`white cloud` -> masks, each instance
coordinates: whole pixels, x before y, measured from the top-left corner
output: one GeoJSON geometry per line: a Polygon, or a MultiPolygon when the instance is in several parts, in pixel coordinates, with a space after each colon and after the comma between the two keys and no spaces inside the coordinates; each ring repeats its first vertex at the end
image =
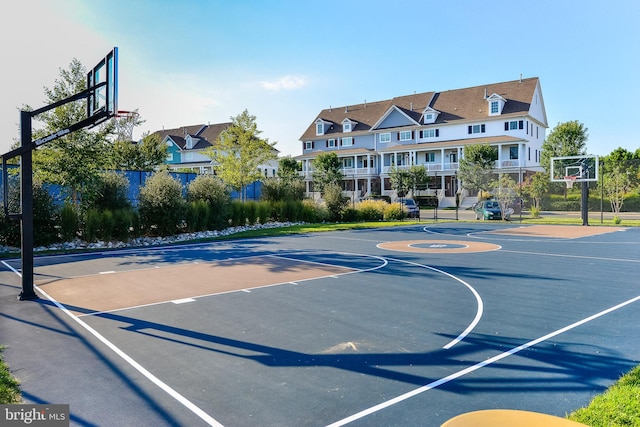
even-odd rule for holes
{"type": "Polygon", "coordinates": [[[307,82],[305,78],[298,76],[284,76],[274,81],[264,81],[259,84],[264,88],[271,91],[290,90],[298,89],[303,87],[307,85],[307,82]]]}

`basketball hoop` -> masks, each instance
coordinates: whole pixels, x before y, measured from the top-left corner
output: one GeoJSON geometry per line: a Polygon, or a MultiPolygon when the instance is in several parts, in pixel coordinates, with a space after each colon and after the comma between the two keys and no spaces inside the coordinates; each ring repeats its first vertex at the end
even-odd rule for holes
{"type": "Polygon", "coordinates": [[[573,186],[577,179],[577,176],[564,176],[564,180],[568,189],[574,188],[573,187],[573,186]]]}
{"type": "Polygon", "coordinates": [[[115,129],[117,137],[117,140],[123,140],[128,142],[132,140],[133,136],[133,130],[138,121],[139,113],[136,111],[123,111],[121,110],[116,113],[115,118],[115,129]]]}

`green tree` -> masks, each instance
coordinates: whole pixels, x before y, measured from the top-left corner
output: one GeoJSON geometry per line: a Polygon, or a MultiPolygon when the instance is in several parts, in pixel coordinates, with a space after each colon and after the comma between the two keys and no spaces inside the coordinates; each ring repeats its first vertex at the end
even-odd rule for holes
{"type": "MultiPolygon", "coordinates": [[[[634,187],[638,186],[640,179],[640,149],[635,152],[629,151],[621,147],[619,147],[603,158],[604,170],[599,172],[604,175],[605,179],[611,173],[619,174],[624,172],[628,177],[630,186],[634,187]]],[[[614,180],[619,180],[619,178],[614,178],[614,180]]]]}
{"type": "MultiPolygon", "coordinates": [[[[202,152],[218,164],[218,174],[223,181],[236,191],[246,190],[246,186],[256,181],[262,181],[266,179],[258,167],[278,158],[274,147],[275,143],[269,143],[267,139],[258,138],[261,132],[257,129],[256,118],[245,110],[240,115],[231,118],[233,123],[220,134],[214,145],[202,152]]],[[[242,196],[243,202],[246,197],[244,191],[242,196]]]]}
{"type": "Polygon", "coordinates": [[[312,177],[315,191],[319,191],[324,197],[325,188],[330,185],[336,185],[342,188],[343,175],[342,170],[342,163],[335,152],[328,152],[324,153],[320,153],[313,161],[312,164],[313,169],[312,173],[312,177]]]}
{"type": "Polygon", "coordinates": [[[541,201],[543,196],[548,192],[550,183],[550,177],[548,173],[538,172],[528,177],[521,186],[521,189],[524,194],[529,197],[531,204],[531,212],[534,217],[538,216],[541,209],[541,201]]]}
{"type": "MultiPolygon", "coordinates": [[[[93,190],[101,172],[105,166],[108,150],[107,136],[112,132],[113,126],[110,122],[91,132],[86,129],[79,130],[44,144],[39,150],[35,150],[33,159],[34,177],[45,182],[60,184],[71,190],[70,198],[77,203],[79,199],[79,194],[88,194],[93,190]]],[[[68,103],[34,117],[43,124],[42,128],[34,132],[34,139],[46,136],[68,127],[86,118],[86,100],[81,100],[68,103]]],[[[73,59],[68,70],[60,69],[60,78],[56,80],[52,89],[44,88],[46,105],[49,105],[79,93],[86,88],[86,70],[77,59],[73,59]]]]}
{"type": "Polygon", "coordinates": [[[293,180],[296,179],[301,179],[300,173],[300,163],[294,159],[289,156],[278,159],[279,161],[278,170],[277,174],[280,178],[293,180]]]}
{"type": "Polygon", "coordinates": [[[398,197],[404,197],[408,193],[411,188],[411,176],[410,172],[406,169],[392,166],[389,171],[389,177],[391,188],[396,191],[398,197]]]}
{"type": "Polygon", "coordinates": [[[464,147],[464,155],[459,163],[458,178],[465,183],[465,187],[469,189],[476,189],[480,191],[489,191],[490,187],[491,178],[494,166],[497,159],[497,149],[486,144],[475,144],[464,147]]]}
{"type": "Polygon", "coordinates": [[[157,134],[151,134],[147,132],[143,136],[140,142],[136,143],[131,141],[119,139],[113,143],[110,165],[113,169],[121,170],[154,171],[159,166],[163,164],[167,157],[167,147],[157,134]]]}
{"type": "Polygon", "coordinates": [[[558,124],[550,133],[542,144],[542,148],[540,164],[549,174],[551,166],[551,157],[557,157],[574,156],[586,154],[586,144],[588,137],[587,128],[580,122],[575,120],[558,124]]]}
{"type": "Polygon", "coordinates": [[[516,193],[517,183],[507,174],[501,174],[497,180],[492,181],[490,185],[493,190],[493,194],[500,205],[501,210],[503,214],[501,219],[507,220],[512,212],[510,205],[517,195],[516,193]]]}
{"type": "Polygon", "coordinates": [[[610,202],[612,212],[616,214],[620,213],[625,198],[632,188],[631,177],[630,171],[626,168],[619,166],[614,166],[612,169],[607,171],[603,178],[603,192],[610,202]]]}

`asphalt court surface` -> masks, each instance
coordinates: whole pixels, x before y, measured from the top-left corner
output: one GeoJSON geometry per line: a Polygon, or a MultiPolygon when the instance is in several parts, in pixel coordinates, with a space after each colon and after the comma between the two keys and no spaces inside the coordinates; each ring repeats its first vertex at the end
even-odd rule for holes
{"type": "MultiPolygon", "coordinates": [[[[640,361],[640,286],[640,230],[632,228],[584,227],[540,228],[484,222],[452,223],[223,242],[188,246],[36,258],[36,278],[40,293],[59,302],[16,302],[2,299],[6,319],[0,326],[10,339],[5,354],[31,402],[70,403],[73,425],[208,425],[241,426],[411,425],[438,426],[448,419],[468,411],[499,408],[528,410],[562,416],[586,403],[640,361]],[[32,344],[10,340],[17,333],[48,338],[32,344]]],[[[6,291],[16,287],[9,271],[0,273],[6,291]]],[[[4,260],[7,270],[17,266],[15,261],[4,260]]]]}

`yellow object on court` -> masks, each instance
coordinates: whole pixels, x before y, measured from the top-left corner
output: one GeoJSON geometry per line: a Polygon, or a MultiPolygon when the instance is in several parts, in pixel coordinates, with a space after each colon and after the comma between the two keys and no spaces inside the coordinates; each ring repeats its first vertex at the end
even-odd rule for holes
{"type": "Polygon", "coordinates": [[[584,424],[573,421],[567,419],[546,414],[519,410],[480,410],[459,415],[445,422],[441,427],[584,427],[584,424]]]}

